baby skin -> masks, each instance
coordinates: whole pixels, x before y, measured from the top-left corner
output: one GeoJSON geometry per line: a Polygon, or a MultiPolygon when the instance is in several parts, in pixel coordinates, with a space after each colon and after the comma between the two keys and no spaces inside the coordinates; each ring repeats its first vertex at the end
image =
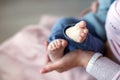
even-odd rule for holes
{"type": "MultiPolygon", "coordinates": [[[[85,40],[88,33],[88,28],[87,30],[85,21],[82,21],[78,22],[75,26],[69,27],[67,30],[66,28],[66,32],[65,32],[68,37],[76,42],[81,43],[85,40]]],[[[62,39],[57,39],[53,41],[48,45],[48,54],[50,58],[51,62],[54,62],[58,60],[63,56],[64,50],[67,45],[68,44],[66,40],[62,39]]]]}

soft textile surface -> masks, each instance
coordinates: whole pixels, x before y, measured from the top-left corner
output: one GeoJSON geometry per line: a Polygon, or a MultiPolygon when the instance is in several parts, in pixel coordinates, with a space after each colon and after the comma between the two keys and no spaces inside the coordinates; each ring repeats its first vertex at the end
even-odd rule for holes
{"type": "MultiPolygon", "coordinates": [[[[2,44],[1,43],[0,50],[0,80],[90,80],[90,79],[86,79],[91,76],[87,74],[85,74],[85,71],[81,68],[75,68],[69,71],[62,73],[58,73],[55,71],[48,73],[44,75],[40,74],[39,71],[41,67],[45,65],[45,56],[44,41],[46,41],[49,35],[51,27],[58,18],[59,17],[47,16],[42,16],[39,23],[35,25],[31,25],[27,26],[22,30],[18,32],[18,33],[6,41],[2,44]]],[[[92,80],[93,80],[92,78],[91,79],[92,80]]]]}

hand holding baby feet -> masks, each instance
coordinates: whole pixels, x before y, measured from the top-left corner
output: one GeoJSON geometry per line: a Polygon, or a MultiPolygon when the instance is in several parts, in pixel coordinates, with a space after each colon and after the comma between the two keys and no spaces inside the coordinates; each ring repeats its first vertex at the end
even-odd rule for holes
{"type": "Polygon", "coordinates": [[[88,31],[88,29],[86,27],[86,22],[84,21],[80,21],[80,22],[75,25],[76,26],[71,27],[66,30],[66,35],[71,39],[79,43],[83,42],[86,38],[88,31]]]}
{"type": "Polygon", "coordinates": [[[57,39],[53,41],[48,45],[48,54],[50,58],[51,61],[53,62],[59,59],[63,56],[64,52],[64,50],[67,45],[68,44],[66,40],[62,39],[57,39]]]}

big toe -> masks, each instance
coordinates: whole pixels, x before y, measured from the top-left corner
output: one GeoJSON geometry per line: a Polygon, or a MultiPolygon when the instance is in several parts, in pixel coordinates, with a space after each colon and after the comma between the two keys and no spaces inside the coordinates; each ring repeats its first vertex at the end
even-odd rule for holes
{"type": "Polygon", "coordinates": [[[82,28],[86,28],[86,22],[85,21],[81,21],[75,25],[77,26],[75,27],[82,28]]]}
{"type": "Polygon", "coordinates": [[[64,49],[67,45],[68,44],[66,40],[61,40],[62,47],[64,47],[64,49]]]}

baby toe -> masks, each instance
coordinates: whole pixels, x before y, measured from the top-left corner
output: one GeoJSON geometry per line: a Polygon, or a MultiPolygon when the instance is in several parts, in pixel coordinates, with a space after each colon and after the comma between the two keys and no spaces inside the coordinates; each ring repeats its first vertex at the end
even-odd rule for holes
{"type": "Polygon", "coordinates": [[[81,37],[83,38],[87,36],[86,35],[85,33],[81,33],[81,37]]]}
{"type": "Polygon", "coordinates": [[[79,24],[80,28],[86,28],[86,22],[85,21],[81,21],[79,24]]]}
{"type": "Polygon", "coordinates": [[[78,42],[82,42],[83,40],[82,36],[81,38],[80,36],[78,42]]]}
{"type": "Polygon", "coordinates": [[[84,29],[83,32],[87,34],[88,33],[88,29],[84,29]]]}

